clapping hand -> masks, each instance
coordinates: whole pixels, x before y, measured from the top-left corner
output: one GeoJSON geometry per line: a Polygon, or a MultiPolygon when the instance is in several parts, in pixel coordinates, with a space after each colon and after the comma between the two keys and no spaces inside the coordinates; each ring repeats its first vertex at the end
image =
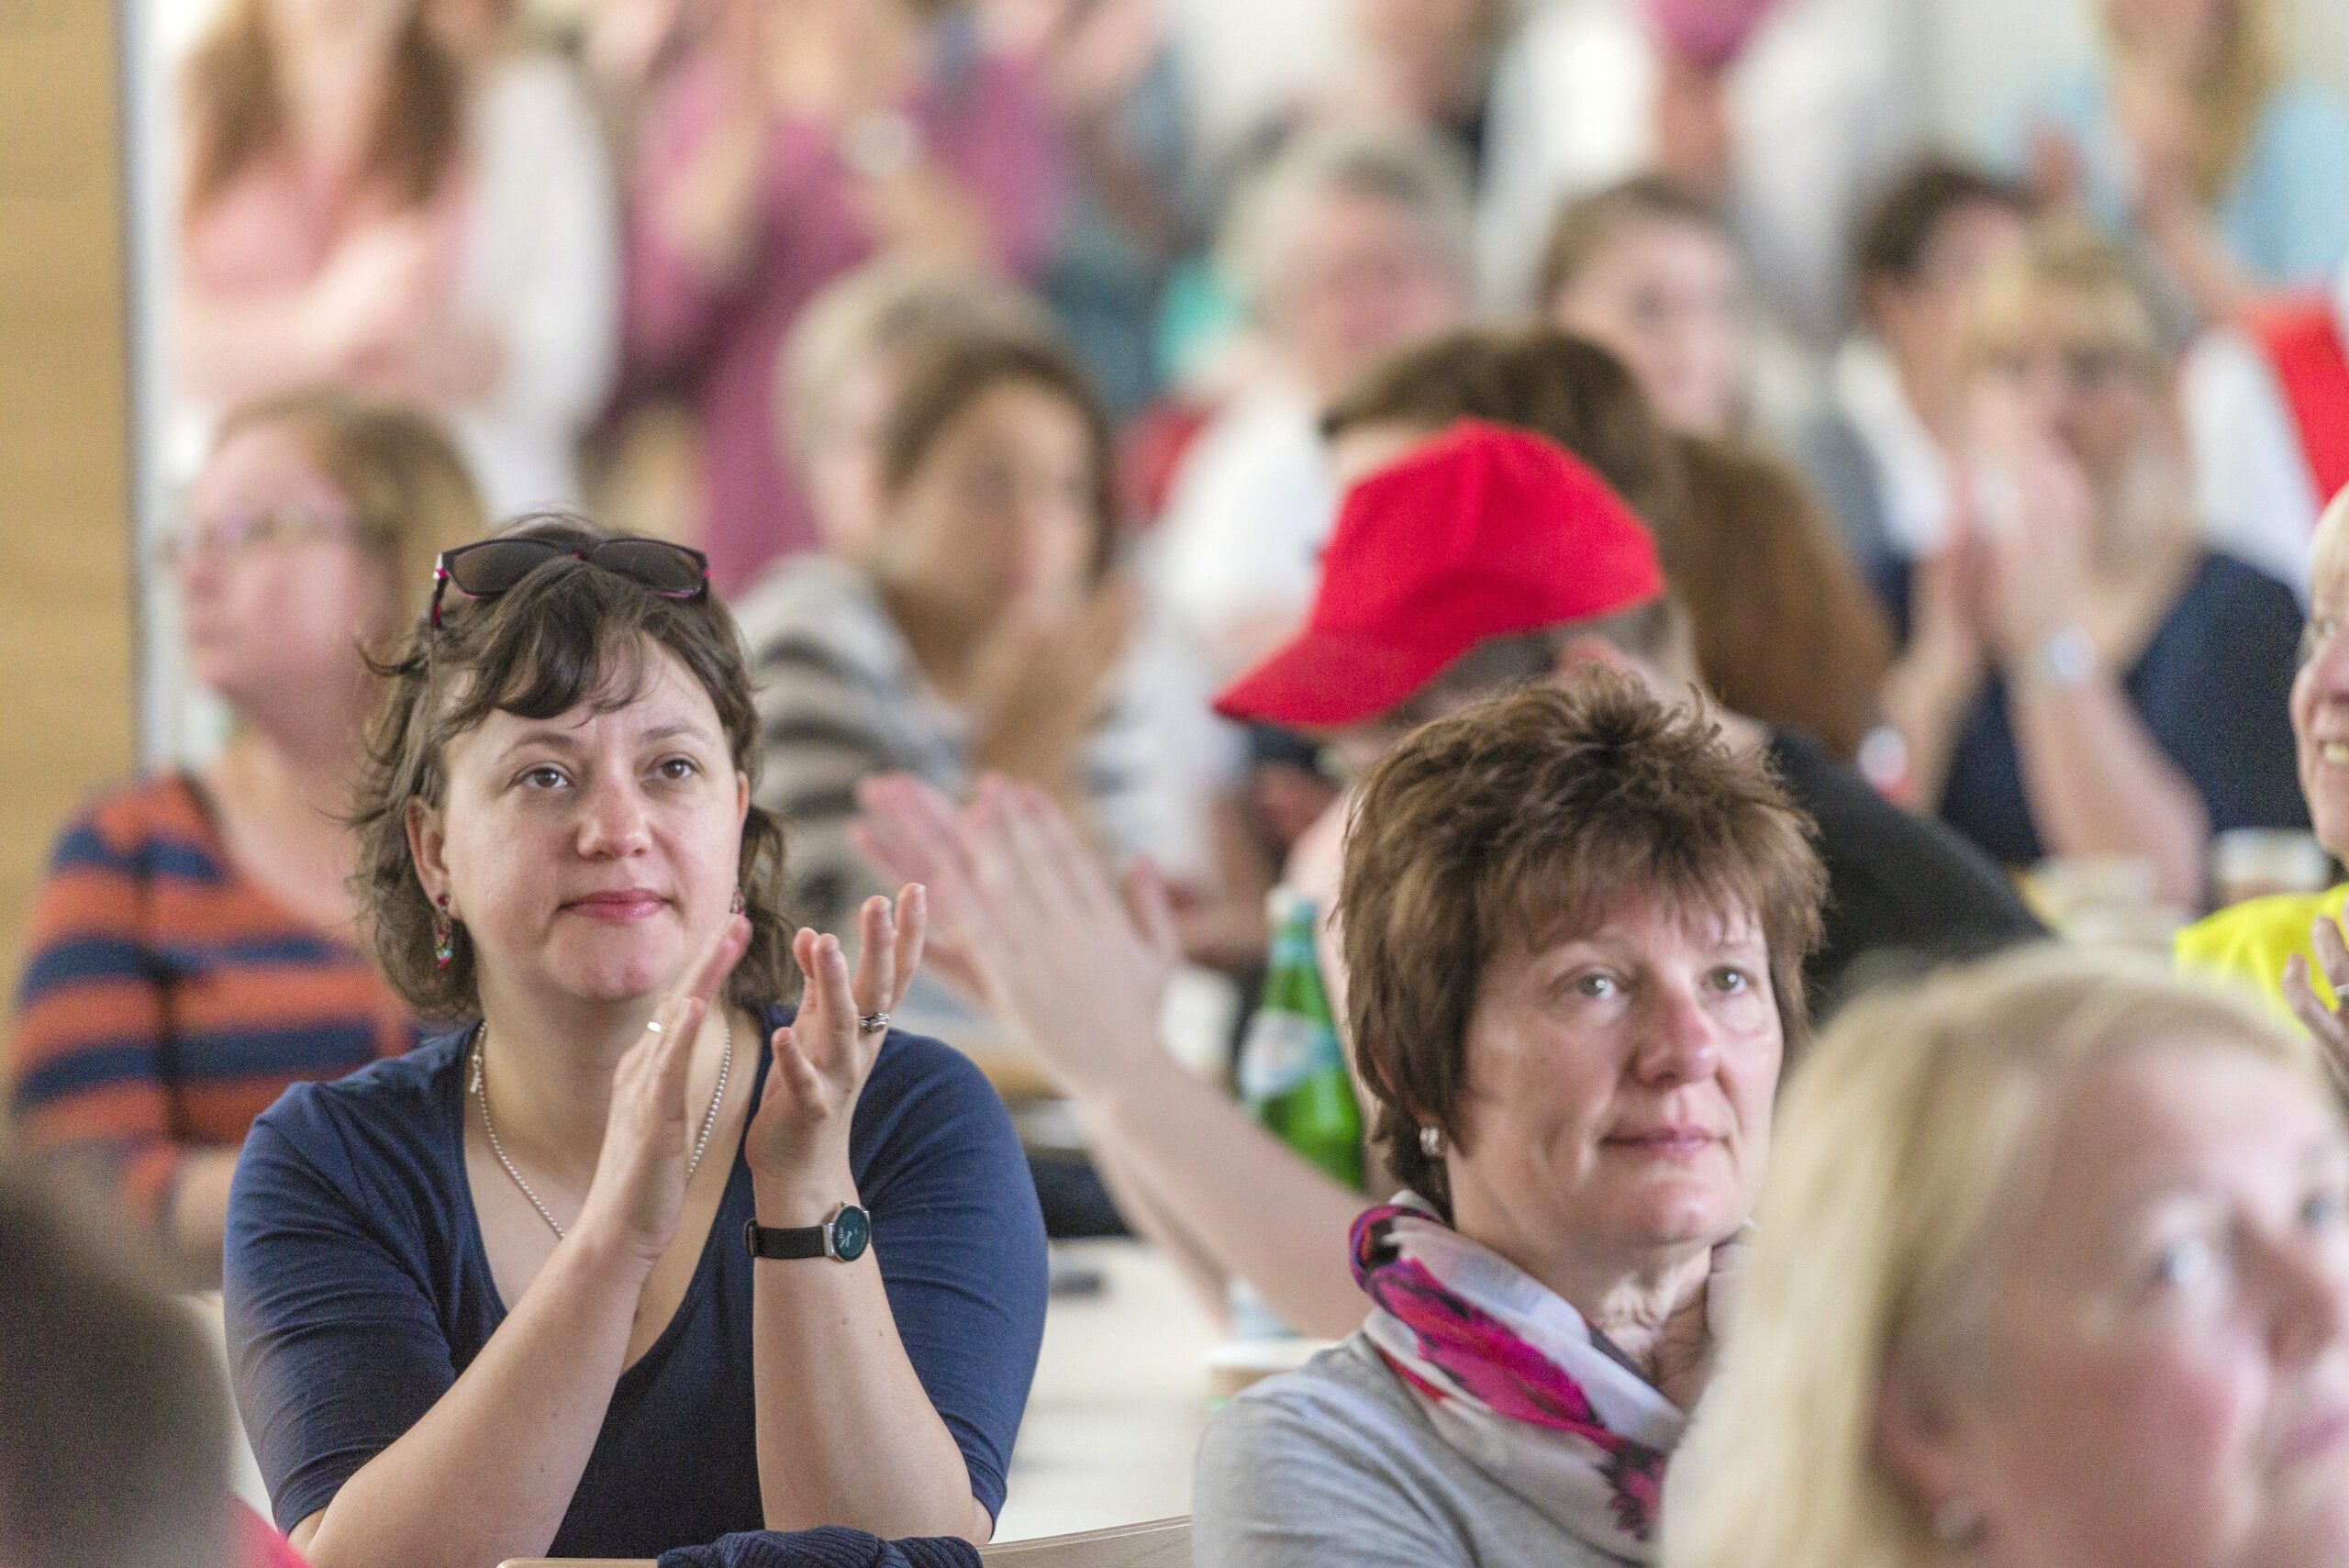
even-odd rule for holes
{"type": "Polygon", "coordinates": [[[745,1138],[745,1155],[763,1191],[777,1190],[786,1202],[814,1206],[841,1202],[850,1194],[849,1133],[853,1112],[886,1033],[885,1021],[864,1027],[896,1007],[921,960],[927,926],[927,894],[918,884],[904,887],[896,902],[875,895],[860,909],[860,950],[853,975],[838,937],[804,929],[796,935],[792,950],[806,979],[802,1003],[793,1022],[775,1030],[771,1040],[773,1062],[758,1109],[745,1138]]]}
{"type": "Polygon", "coordinates": [[[2349,994],[2349,947],[2339,920],[2321,916],[2313,924],[2311,937],[2316,962],[2335,1001],[2329,1003],[2316,992],[2310,963],[2305,955],[2295,953],[2287,958],[2282,978],[2283,995],[2292,1013],[2322,1048],[2338,1076],[2349,1081],[2349,1022],[2345,1022],[2338,999],[2349,994]]]}

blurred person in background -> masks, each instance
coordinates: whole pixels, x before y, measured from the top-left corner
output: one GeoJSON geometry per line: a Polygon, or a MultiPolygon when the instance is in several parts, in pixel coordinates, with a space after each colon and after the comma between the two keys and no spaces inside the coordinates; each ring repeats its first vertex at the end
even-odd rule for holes
{"type": "Polygon", "coordinates": [[[2143,247],[2191,323],[2232,323],[2264,293],[2288,287],[2321,287],[2349,255],[2349,106],[2293,65],[2286,0],[2098,0],[2102,58],[2049,83],[2026,111],[2019,159],[2046,201],[2083,206],[2113,238],[2143,247]]]}
{"type": "Polygon", "coordinates": [[[719,591],[738,590],[766,562],[814,542],[807,498],[786,473],[774,433],[775,362],[793,321],[822,285],[876,253],[896,250],[1030,279],[1041,271],[1061,216],[1062,157],[1048,102],[1027,67],[987,49],[960,0],[719,0],[719,19],[660,80],[641,119],[632,157],[627,339],[633,389],[675,388],[690,399],[700,421],[703,539],[719,591]]]}
{"type": "Polygon", "coordinates": [[[1871,573],[1936,551],[1946,537],[1956,488],[1954,463],[1964,443],[1966,334],[1975,295],[1986,268],[2021,243],[2031,215],[2027,193],[1968,164],[1936,157],[1914,163],[1875,200],[1859,227],[1853,260],[1857,328],[1836,352],[1824,406],[1805,425],[1797,443],[1813,482],[1832,509],[1850,550],[1871,573]]]}
{"type": "Polygon", "coordinates": [[[1642,176],[1586,196],[1562,208],[1542,252],[1536,286],[1537,313],[1543,321],[1608,349],[1634,373],[1645,395],[1667,426],[1688,434],[1720,437],[1743,423],[1748,411],[1754,351],[1744,268],[1734,237],[1710,199],[1662,177],[1642,176]]]}
{"type": "Polygon", "coordinates": [[[1915,140],[1917,116],[1895,35],[1904,8],[1875,0],[1556,0],[1531,8],[1521,38],[1504,66],[1494,110],[1497,154],[1481,239],[1496,304],[1514,310],[1526,303],[1552,214],[1561,206],[1637,175],[1658,175],[1718,204],[1749,261],[1759,302],[1778,330],[1819,353],[1829,350],[1843,329],[1847,294],[1842,241],[1863,200],[1915,140]]]}
{"type": "Polygon", "coordinates": [[[290,1083],[335,1077],[413,1045],[416,1027],[367,956],[349,882],[356,847],[344,822],[361,759],[361,728],[380,686],[364,661],[401,631],[440,550],[477,536],[485,524],[474,488],[451,444],[422,416],[325,391],[287,394],[241,409],[224,422],[166,555],[180,593],[188,673],[227,705],[235,726],[228,743],[202,767],[165,771],[103,795],[64,828],[33,910],[7,1066],[12,1116],[28,1148],[92,1175],[197,1284],[217,1283],[230,1175],[249,1125],[290,1083]]]}
{"type": "Polygon", "coordinates": [[[1467,190],[1456,159],[1423,130],[1367,128],[1321,130],[1296,140],[1239,198],[1223,234],[1225,265],[1264,339],[1264,361],[1196,439],[1175,474],[1152,569],[1172,616],[1217,681],[1237,673],[1293,628],[1312,598],[1317,558],[1338,503],[1317,425],[1322,406],[1386,353],[1453,327],[1469,306],[1470,272],[1467,190]]]}
{"type": "Polygon", "coordinates": [[[326,382],[412,403],[443,417],[460,441],[493,514],[573,499],[578,490],[574,445],[611,384],[618,332],[618,237],[607,154],[584,99],[564,66],[544,54],[459,58],[436,28],[432,0],[228,0],[182,71],[179,111],[185,158],[180,183],[172,350],[191,449],[218,411],[280,390],[326,382]]]}
{"type": "Polygon", "coordinates": [[[1886,711],[1901,731],[1916,797],[2009,868],[2025,869],[2050,856],[2120,856],[2150,865],[2155,898],[2193,913],[2204,906],[2207,849],[2214,833],[2240,828],[2305,828],[2287,708],[2301,616],[2288,588],[2201,540],[2175,397],[2174,363],[2162,349],[2152,306],[2122,253],[2073,222],[2047,224],[1984,277],[1966,351],[1967,502],[1938,554],[1887,573],[1884,584],[1904,651],[1887,684],[1886,711]]]}
{"type": "Polygon", "coordinates": [[[270,1532],[231,1503],[228,1461],[233,1435],[225,1393],[197,1317],[163,1296],[102,1217],[76,1208],[10,1162],[0,1167],[0,1562],[23,1568],[299,1568],[270,1532]]]}
{"type": "Polygon", "coordinates": [[[1809,1041],[1800,972],[1826,886],[1805,820],[1758,759],[1727,746],[1701,712],[1658,702],[1634,681],[1588,671],[1563,690],[1531,689],[1433,722],[1405,740],[1366,776],[1347,851],[1341,918],[1351,973],[1350,1036],[1376,1112],[1375,1140],[1405,1191],[1353,1221],[1348,1261],[1370,1310],[1356,1331],[1295,1371],[1256,1383],[1217,1413],[1198,1451],[1193,1530],[1198,1561],[1230,1565],[1549,1562],[1594,1567],[1650,1558],[1664,1467],[1703,1392],[1769,1150],[1776,1079],[1809,1041]]]}
{"type": "Polygon", "coordinates": [[[905,384],[927,353],[971,336],[1025,336],[1049,339],[1051,319],[1033,299],[995,274],[905,253],[878,257],[826,286],[801,313],[779,357],[774,388],[776,436],[808,501],[818,548],[853,560],[869,548],[885,511],[881,473],[885,427],[905,384]]]}
{"type": "Polygon", "coordinates": [[[1149,851],[1180,862],[1167,795],[1182,760],[1164,751],[1176,737],[1155,720],[1133,660],[1139,598],[1118,565],[1119,531],[1110,492],[1112,447],[1106,414],[1080,373],[1058,349],[1032,338],[968,335],[937,344],[907,374],[881,426],[877,523],[856,550],[795,557],[742,600],[740,614],[757,679],[763,758],[760,801],[794,826],[789,906],[800,920],[821,926],[859,906],[882,882],[849,840],[858,784],[876,774],[907,772],[958,800],[985,772],[1032,782],[1122,854],[1149,851]]]}
{"type": "MultiPolygon", "coordinates": [[[[1650,535],[1600,473],[1653,507],[1671,495],[1670,446],[1620,368],[1595,349],[1464,334],[1401,358],[1340,405],[1336,450],[1343,469],[1366,473],[1348,494],[1310,627],[1220,701],[1226,712],[1303,728],[1358,772],[1424,721],[1515,686],[1564,679],[1591,662],[1634,673],[1664,701],[1686,702],[1696,688],[1686,616],[1665,599],[1650,535]],[[1452,420],[1458,389],[1575,437],[1590,467],[1526,432],[1452,420]]],[[[1242,1280],[1301,1332],[1333,1338],[1361,1312],[1336,1244],[1364,1196],[1297,1157],[1230,1098],[1177,1068],[1158,1043],[1155,1024],[1175,951],[1155,873],[1140,865],[1118,884],[1035,791],[998,785],[964,812],[917,782],[893,778],[867,785],[860,841],[896,875],[918,875],[932,892],[940,969],[1020,1031],[1077,1105],[1129,1220],[1166,1247],[1219,1313],[1228,1281],[1242,1280]]],[[[1809,742],[1710,707],[1707,715],[1740,752],[1765,751],[1799,806],[1818,820],[1830,888],[1823,943],[1809,962],[1809,992],[1832,997],[1897,956],[1977,951],[2042,933],[1996,872],[1944,830],[1895,807],[1809,742]]],[[[1334,926],[1351,798],[1334,805],[1293,851],[1283,884],[1316,906],[1319,984],[1342,1019],[1352,984],[1334,926]]],[[[1373,1157],[1366,1191],[1386,1190],[1373,1157]]]]}
{"type": "Polygon", "coordinates": [[[2349,260],[2345,260],[2330,292],[2288,295],[2246,315],[2234,327],[2201,333],[2188,353],[2181,384],[2203,513],[2211,540],[2293,586],[2307,603],[2311,538],[2325,500],[2349,488],[2349,260]]]}
{"type": "Polygon", "coordinates": [[[2349,1559],[2349,1144],[2336,1084],[2310,1042],[2242,1002],[2110,954],[2048,946],[1886,994],[1838,1019],[1787,1088],[1736,1305],[1703,1407],[1664,1477],[1661,1562],[1668,1568],[2331,1568],[2349,1559]]]}
{"type": "MultiPolygon", "coordinates": [[[[2349,882],[2320,894],[2281,894],[2253,899],[2212,915],[2177,933],[2176,950],[2181,967],[2217,974],[2257,987],[2349,1062],[2349,1031],[2339,1014],[2340,999],[2349,994],[2349,948],[2341,920],[2349,904],[2349,882]]],[[[2349,858],[2349,640],[2341,636],[2344,615],[2349,617],[2349,490],[2329,506],[2316,531],[2310,573],[2314,587],[2312,610],[2303,633],[2289,707],[2300,784],[2316,840],[2337,865],[2349,858]]]]}

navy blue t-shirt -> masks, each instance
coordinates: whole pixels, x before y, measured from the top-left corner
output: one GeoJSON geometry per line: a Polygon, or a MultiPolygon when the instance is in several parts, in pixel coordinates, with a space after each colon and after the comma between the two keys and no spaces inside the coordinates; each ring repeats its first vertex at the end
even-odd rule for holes
{"type": "MultiPolygon", "coordinates": [[[[2122,680],[2122,688],[2156,746],[2195,787],[2215,833],[2239,828],[2305,828],[2309,822],[2299,786],[2288,706],[2303,617],[2290,589],[2232,556],[2207,553],[2177,600],[2122,680]]],[[[1943,818],[2003,864],[2023,869],[2045,857],[2030,816],[2004,683],[1993,674],[1959,730],[1940,808],[1943,818]]],[[[1896,626],[1905,641],[1909,618],[1910,562],[1894,562],[1880,579],[1896,626]]]]}
{"type": "MultiPolygon", "coordinates": [[[[465,1043],[463,1030],[330,1084],[298,1084],[255,1122],[236,1171],[228,1218],[225,1284],[233,1382],[281,1529],[326,1507],[345,1482],[427,1414],[507,1317],[484,1248],[463,1160],[465,1043]]],[[[965,1458],[973,1494],[993,1514],[1000,1510],[1008,1460],[1038,1359],[1045,1307],[1046,1247],[1033,1187],[1008,1113],[970,1060],[933,1040],[893,1032],[884,1043],[852,1118],[851,1160],[896,1328],[914,1371],[965,1458]]],[[[738,1150],[723,1200],[676,1318],[618,1381],[597,1440],[550,1554],[571,1557],[643,1557],[762,1527],[752,1379],[752,1265],[740,1237],[755,1208],[750,1167],[738,1150]]],[[[752,1103],[764,1085],[768,1054],[761,1042],[752,1103]]],[[[763,1267],[837,1267],[817,1260],[763,1267]]]]}

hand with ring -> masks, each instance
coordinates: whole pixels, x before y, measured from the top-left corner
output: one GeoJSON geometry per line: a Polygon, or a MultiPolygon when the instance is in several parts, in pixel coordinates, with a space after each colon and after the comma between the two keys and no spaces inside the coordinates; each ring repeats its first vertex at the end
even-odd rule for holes
{"type": "Polygon", "coordinates": [[[918,884],[908,884],[894,902],[875,895],[860,910],[860,951],[853,977],[838,937],[804,929],[794,938],[794,952],[805,978],[803,997],[795,1020],[774,1031],[771,1043],[773,1062],[756,1114],[745,1136],[745,1155],[761,1187],[763,1214],[772,1195],[779,1208],[810,1209],[810,1224],[830,1207],[853,1195],[848,1141],[854,1108],[887,1033],[889,1012],[898,1004],[920,962],[927,922],[926,892],[918,884]]]}
{"type": "Polygon", "coordinates": [[[2322,1049],[2338,1082],[2349,1087],[2349,1018],[2344,1018],[2341,1003],[2349,1000],[2349,940],[2345,940],[2342,922],[2320,916],[2312,925],[2311,942],[2316,960],[2315,971],[2305,955],[2295,953],[2287,958],[2282,978],[2283,996],[2293,1014],[2322,1049]],[[2333,1001],[2330,1001],[2316,989],[2316,971],[2320,971],[2333,1001]]]}

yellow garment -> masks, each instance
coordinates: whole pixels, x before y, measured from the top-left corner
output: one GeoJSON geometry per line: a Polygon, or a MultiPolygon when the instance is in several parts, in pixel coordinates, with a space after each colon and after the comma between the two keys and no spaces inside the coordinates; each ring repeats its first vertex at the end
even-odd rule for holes
{"type": "Polygon", "coordinates": [[[2279,895],[2250,901],[2224,909],[2180,931],[2175,940],[2175,955],[2180,970],[2224,977],[2256,986],[2284,1017],[2291,1016],[2283,997],[2282,980],[2286,960],[2295,952],[2307,959],[2315,991],[2331,1006],[2335,1001],[2314,955],[2310,929],[2319,917],[2339,921],[2349,904],[2349,883],[2320,895],[2279,895]]]}

